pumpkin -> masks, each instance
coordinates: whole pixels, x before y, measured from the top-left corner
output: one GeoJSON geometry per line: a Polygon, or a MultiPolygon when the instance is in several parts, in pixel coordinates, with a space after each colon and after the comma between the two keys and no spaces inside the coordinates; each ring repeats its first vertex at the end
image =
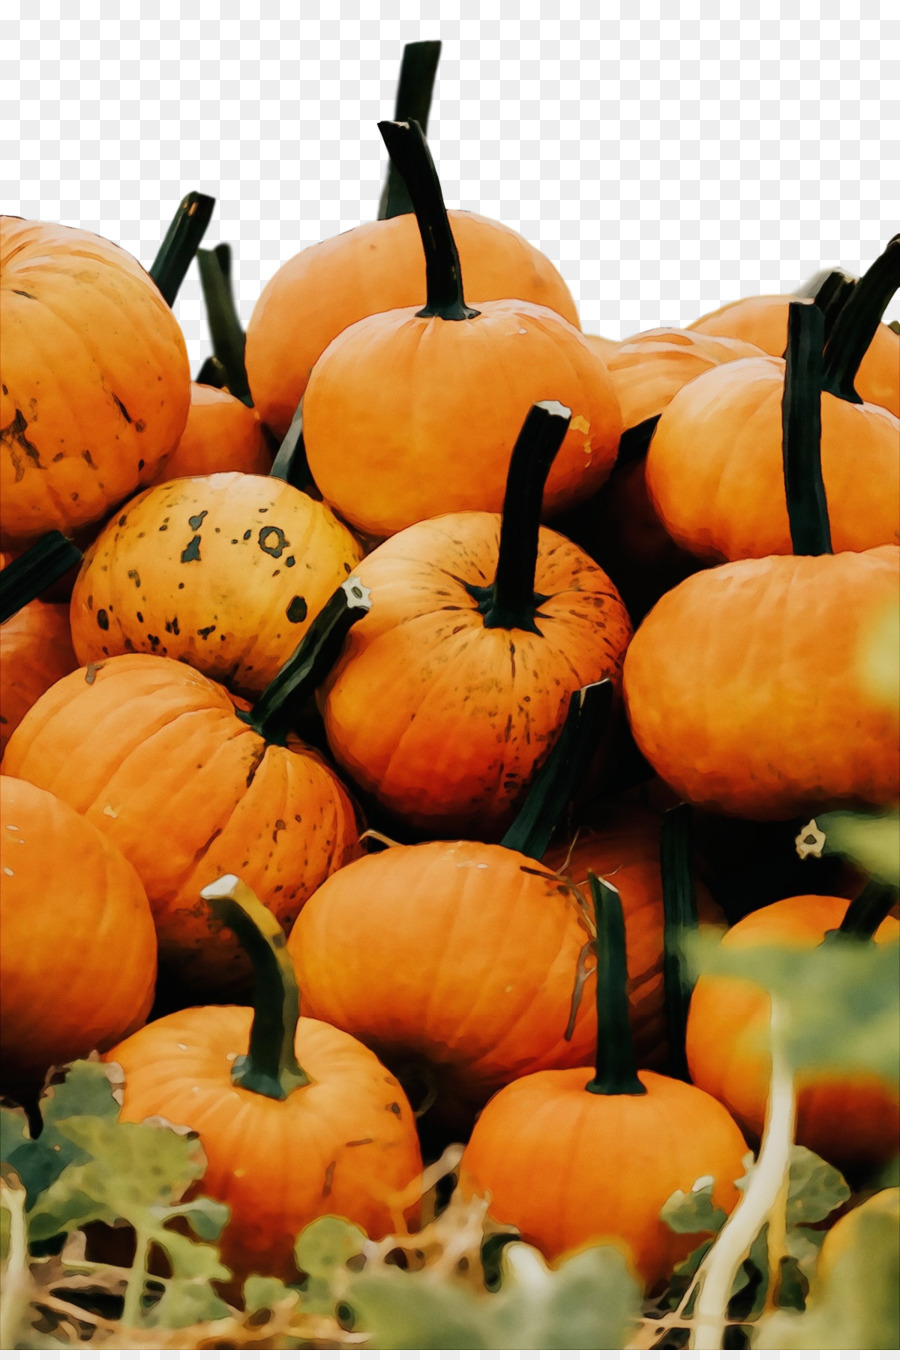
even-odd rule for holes
{"type": "Polygon", "coordinates": [[[137,654],[92,663],[58,682],[32,707],[7,745],[2,769],[51,790],[103,829],[139,871],[153,909],[166,983],[197,998],[234,999],[248,983],[247,962],[232,933],[219,929],[199,895],[202,886],[237,867],[253,890],[266,896],[286,929],[314,888],[357,853],[356,813],[344,786],[319,754],[289,734],[291,719],[285,714],[305,682],[317,683],[316,665],[327,664],[348,625],[367,607],[360,588],[350,581],[323,610],[294,657],[252,708],[188,665],[170,658],[137,654]]]}
{"type": "Polygon", "coordinates": [[[701,1176],[713,1179],[713,1201],[728,1213],[739,1199],[734,1181],[742,1175],[747,1146],[737,1125],[719,1102],[687,1083],[636,1067],[628,1024],[623,910],[615,890],[590,876],[598,929],[597,1023],[594,1067],[539,1071],[513,1081],[492,1097],[479,1117],[460,1161],[460,1183],[468,1193],[489,1194],[491,1218],[515,1229],[553,1263],[568,1253],[605,1241],[618,1245],[649,1292],[669,1278],[673,1269],[707,1235],[677,1235],[659,1216],[664,1203],[676,1191],[689,1192],[701,1176]]]}
{"type": "Polygon", "coordinates": [[[887,545],[862,552],[830,553],[821,472],[817,472],[822,315],[811,303],[793,303],[784,410],[788,500],[797,555],[776,555],[727,564],[695,573],[666,594],[639,625],[623,664],[625,702],[636,744],[658,774],[683,798],[730,815],[759,820],[784,820],[829,807],[884,804],[894,799],[896,786],[897,717],[871,702],[857,660],[871,624],[896,600],[900,551],[887,545]],[[795,488],[796,465],[809,462],[811,474],[795,488]]]}
{"type": "Polygon", "coordinates": [[[24,780],[0,775],[0,853],[2,857],[0,908],[0,1063],[3,1092],[38,1090],[49,1067],[90,1055],[91,1050],[118,1042],[140,1026],[150,1012],[156,975],[156,938],[148,898],[137,873],[103,829],[99,828],[56,796],[24,780]]]}
{"type": "Polygon", "coordinates": [[[126,251],[94,234],[66,227],[3,216],[0,220],[0,265],[4,336],[0,406],[0,537],[6,546],[24,546],[54,527],[66,533],[99,520],[150,478],[181,437],[189,409],[190,376],[186,346],[178,323],[151,278],[126,251]]]}
{"type": "Polygon", "coordinates": [[[401,531],[368,555],[359,567],[360,578],[372,593],[373,609],[355,632],[319,695],[328,743],[336,762],[377,805],[406,824],[439,835],[471,835],[484,840],[507,827],[533,773],[561,731],[572,690],[609,676],[617,686],[631,624],[608,576],[565,538],[539,526],[542,485],[569,421],[566,410],[551,402],[537,404],[525,421],[512,457],[504,515],[472,512],[436,517],[401,531]]]}
{"type": "Polygon", "coordinates": [[[416,124],[378,124],[415,202],[426,258],[426,304],[369,316],[342,331],[315,363],[303,401],[304,438],[310,471],[325,500],[354,527],[372,537],[384,537],[425,518],[457,509],[499,511],[512,447],[525,414],[534,403],[551,398],[573,410],[572,423],[547,484],[544,507],[548,515],[586,498],[603,483],[614,461],[622,424],[618,404],[603,362],[594,355],[580,331],[551,310],[513,297],[468,307],[463,296],[459,259],[429,149],[416,124]]]}
{"type": "Polygon", "coordinates": [[[255,475],[266,475],[270,470],[272,457],[257,411],[227,391],[193,381],[187,422],[178,444],[149,484],[156,485],[181,477],[200,476],[220,472],[238,472],[255,475]]]}
{"type": "MultiPolygon", "coordinates": [[[[700,976],[694,990],[687,1023],[686,1048],[692,1080],[727,1106],[749,1137],[759,1138],[764,1123],[771,1065],[768,1048],[769,994],[748,980],[700,976]]],[[[886,1163],[895,1154],[900,1133],[900,1090],[871,1073],[832,1072],[797,1072],[797,1123],[795,1141],[842,1168],[886,1163]]],[[[809,894],[775,902],[744,917],[723,936],[723,946],[735,949],[775,944],[817,947],[829,932],[838,929],[850,906],[846,899],[809,894]]],[[[895,940],[900,932],[898,920],[888,917],[874,935],[876,942],[895,940]]]]}
{"type": "Polygon", "coordinates": [[[826,1283],[840,1268],[843,1259],[856,1248],[860,1238],[870,1224],[881,1220],[892,1229],[895,1241],[900,1239],[900,1186],[890,1186],[875,1193],[855,1205],[842,1215],[827,1231],[822,1241],[816,1263],[816,1286],[826,1283]]]}
{"type": "Polygon", "coordinates": [[[741,359],[759,357],[763,352],[758,346],[737,338],[709,336],[683,329],[660,328],[641,333],[622,341],[606,357],[606,365],[621,406],[624,429],[629,430],[660,414],[679,390],[695,378],[715,367],[741,359]]]}
{"type": "MultiPolygon", "coordinates": [[[[713,369],[682,389],[664,410],[651,438],[646,463],[647,490],[666,530],[682,548],[709,562],[792,552],[787,511],[782,494],[781,411],[784,382],[784,361],[762,356],[713,369]]],[[[890,294],[900,281],[900,236],[862,279],[839,315],[825,350],[821,404],[821,456],[834,551],[853,551],[900,541],[900,420],[888,410],[858,399],[853,384],[857,363],[890,294]]]]}
{"type": "Polygon", "coordinates": [[[108,523],[88,549],[71,597],[72,640],[81,665],[133,651],[174,656],[240,693],[259,694],[292,654],[327,600],[360,560],[362,550],[350,532],[325,506],[278,479],[238,472],[224,472],[169,481],[138,494],[108,523]]]}
{"type": "Polygon", "coordinates": [[[222,1259],[239,1278],[251,1272],[291,1279],[297,1275],[292,1248],[299,1231],[320,1214],[338,1215],[358,1223],[372,1239],[413,1225],[421,1190],[422,1162],[413,1115],[400,1085],[358,1041],[325,1024],[299,1018],[297,989],[278,922],[232,874],[206,886],[201,895],[240,939],[255,963],[254,1008],[231,1006],[198,1007],[161,1017],[110,1050],[106,1060],[120,1064],[125,1076],[120,1120],[131,1123],[158,1116],[198,1132],[208,1162],[197,1191],[229,1205],[230,1215],[219,1244],[222,1259]]]}
{"type": "Polygon", "coordinates": [[[0,757],[12,733],[31,706],[54,683],[77,668],[79,664],[72,647],[67,605],[33,600],[0,626],[0,757]]]}

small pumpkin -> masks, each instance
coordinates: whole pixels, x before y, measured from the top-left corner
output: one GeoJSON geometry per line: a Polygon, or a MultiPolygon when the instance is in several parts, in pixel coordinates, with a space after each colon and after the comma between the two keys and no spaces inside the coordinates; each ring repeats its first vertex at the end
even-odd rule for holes
{"type": "Polygon", "coordinates": [[[597,1023],[594,1067],[539,1071],[516,1079],[491,1098],[477,1121],[460,1163],[460,1182],[469,1191],[489,1195],[492,1219],[513,1227],[553,1263],[571,1252],[605,1241],[618,1245],[649,1292],[669,1278],[675,1265],[706,1236],[677,1234],[659,1217],[663,1204],[677,1189],[687,1193],[701,1176],[713,1178],[713,1201],[727,1213],[739,1199],[734,1182],[742,1175],[747,1146],[735,1121],[718,1101],[685,1082],[637,1068],[628,1025],[623,915],[617,892],[590,875],[597,925],[597,1023]]]}
{"type": "Polygon", "coordinates": [[[36,1093],[49,1068],[89,1055],[93,1049],[116,1043],[143,1024],[152,1004],[156,974],[156,935],[146,893],[136,871],[106,833],[54,795],[25,780],[0,775],[0,852],[2,859],[0,906],[0,1063],[3,1091],[36,1093]]]}
{"type": "Polygon", "coordinates": [[[227,1204],[231,1212],[219,1244],[222,1259],[239,1278],[251,1272],[292,1280],[298,1272],[292,1251],[297,1234],[320,1214],[338,1215],[357,1223],[373,1239],[414,1225],[421,1191],[422,1162],[414,1118],[400,1085],[361,1043],[332,1027],[299,1017],[297,988],[278,922],[233,874],[204,887],[201,897],[239,938],[255,964],[254,1008],[231,1006],[197,1007],[159,1018],[110,1050],[106,1059],[119,1064],[125,1073],[120,1120],[134,1123],[157,1115],[198,1132],[208,1162],[197,1190],[227,1204]]]}
{"type": "Polygon", "coordinates": [[[0,626],[0,757],[14,730],[35,701],[57,681],[77,668],[79,664],[72,647],[67,605],[33,600],[0,626]]]}
{"type": "Polygon", "coordinates": [[[258,412],[228,391],[192,381],[189,410],[186,425],[177,445],[148,485],[156,485],[182,477],[206,475],[219,472],[238,472],[260,476],[268,474],[273,460],[258,412]]]}

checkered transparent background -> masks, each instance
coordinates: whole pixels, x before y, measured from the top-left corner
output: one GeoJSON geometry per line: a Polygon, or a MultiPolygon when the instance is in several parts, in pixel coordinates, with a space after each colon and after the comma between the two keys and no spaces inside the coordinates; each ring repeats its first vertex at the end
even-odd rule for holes
{"type": "MultiPolygon", "coordinates": [[[[585,329],[616,338],[660,324],[685,324],[724,301],[751,292],[787,291],[826,264],[859,272],[900,225],[900,19],[889,3],[792,0],[637,0],[626,3],[473,0],[317,3],[139,0],[16,0],[0,22],[0,170],[3,211],[80,226],[115,239],[148,265],[183,192],[198,187],[218,200],[206,243],[231,242],[239,308],[245,324],[264,283],[297,250],[375,215],[386,159],[375,121],[391,116],[403,43],[437,36],[444,42],[431,119],[431,141],[448,202],[499,218],[523,233],[558,264],[578,301],[585,329]]],[[[177,305],[195,367],[209,350],[197,270],[192,267],[177,305]]]]}

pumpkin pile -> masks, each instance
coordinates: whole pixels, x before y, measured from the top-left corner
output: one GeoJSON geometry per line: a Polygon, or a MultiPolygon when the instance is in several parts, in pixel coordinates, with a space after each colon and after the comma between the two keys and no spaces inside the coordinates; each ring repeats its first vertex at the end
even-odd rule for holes
{"type": "MultiPolygon", "coordinates": [[[[583,334],[574,300],[553,264],[500,222],[447,209],[422,126],[401,115],[378,125],[393,163],[380,218],[299,253],[266,284],[244,334],[233,302],[228,246],[198,251],[213,202],[188,194],[149,272],[114,244],[79,230],[3,217],[0,224],[4,340],[0,421],[2,922],[0,1088],[33,1103],[49,1070],[96,1051],[124,1069],[123,1121],[159,1116],[198,1131],[209,1159],[202,1189],[232,1210],[220,1251],[232,1272],[291,1276],[296,1233],[323,1213],[345,1215],[376,1238],[421,1221],[424,1165],[454,1139],[464,1144],[459,1189],[490,1196],[495,1218],[553,1260],[611,1238],[647,1292],[661,1287],[703,1234],[677,1240],[658,1217],[666,1199],[710,1177],[717,1206],[732,1210],[745,1157],[764,1133],[766,995],[726,978],[701,978],[684,1019],[673,1004],[666,847],[671,809],[690,805],[695,821],[687,891],[702,920],[729,927],[726,947],[787,938],[813,949],[843,922],[865,878],[836,859],[800,860],[792,851],[802,825],[830,809],[875,810],[897,803],[898,708],[866,687],[860,661],[900,588],[900,336],[880,319],[900,280],[900,237],[859,281],[826,273],[805,297],[744,299],[681,330],[654,330],[618,343],[583,334]],[[196,253],[215,351],[193,383],[172,301],[196,253]],[[758,878],[749,902],[742,867],[751,855],[758,878]]],[[[888,1081],[803,1077],[797,1138],[853,1176],[887,1165],[900,1131],[898,1092],[888,1081]]],[[[872,948],[898,935],[883,893],[872,948]]]]}

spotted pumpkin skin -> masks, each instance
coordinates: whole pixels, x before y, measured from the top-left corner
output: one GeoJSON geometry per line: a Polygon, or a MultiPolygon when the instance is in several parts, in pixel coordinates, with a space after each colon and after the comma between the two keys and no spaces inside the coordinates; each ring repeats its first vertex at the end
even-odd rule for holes
{"type": "Polygon", "coordinates": [[[898,712],[873,701],[861,672],[863,651],[880,619],[896,606],[900,568],[900,548],[885,546],[861,552],[812,557],[777,556],[730,563],[698,572],[672,589],[655,605],[636,631],[624,664],[624,699],[637,745],[662,779],[682,798],[716,811],[753,820],[785,820],[843,806],[886,806],[896,799],[898,712]]]}
{"type": "Polygon", "coordinates": [[[227,997],[239,992],[250,978],[246,957],[233,933],[218,927],[199,890],[225,873],[238,873],[288,929],[307,897],[329,874],[356,855],[358,830],[354,808],[341,782],[318,754],[292,738],[287,746],[268,744],[237,715],[238,702],[221,686],[183,663],[164,657],[133,655],[112,658],[77,670],[51,688],[29,711],[8,744],[2,770],[51,790],[107,833],[137,870],[147,890],[160,942],[160,960],[170,974],[198,996],[227,997]]]}
{"type": "Polygon", "coordinates": [[[260,694],[297,647],[322,606],[358,563],[363,552],[351,532],[322,504],[277,478],[226,471],[201,477],[180,478],[146,490],[126,504],[88,548],[73,591],[71,608],[72,642],[81,665],[128,652],[146,652],[183,661],[240,694],[260,694]]]}
{"type": "Polygon", "coordinates": [[[534,620],[539,631],[487,626],[467,585],[489,587],[497,569],[500,515],[474,512],[425,521],[396,535],[364,558],[357,573],[371,593],[372,609],[351,633],[340,659],[320,693],[329,746],[338,764],[386,809],[411,825],[440,836],[483,836],[506,828],[535,770],[560,734],[573,690],[608,677],[617,685],[631,628],[624,605],[608,576],[569,540],[549,529],[541,528],[534,591],[545,598],[534,620]]]}
{"type": "Polygon", "coordinates": [[[52,528],[67,532],[95,523],[147,481],[178,442],[186,422],[190,398],[190,372],[186,345],[177,320],[146,271],[119,246],[87,231],[9,217],[0,218],[0,283],[4,336],[0,398],[0,541],[9,546],[25,546],[52,528]]]}

